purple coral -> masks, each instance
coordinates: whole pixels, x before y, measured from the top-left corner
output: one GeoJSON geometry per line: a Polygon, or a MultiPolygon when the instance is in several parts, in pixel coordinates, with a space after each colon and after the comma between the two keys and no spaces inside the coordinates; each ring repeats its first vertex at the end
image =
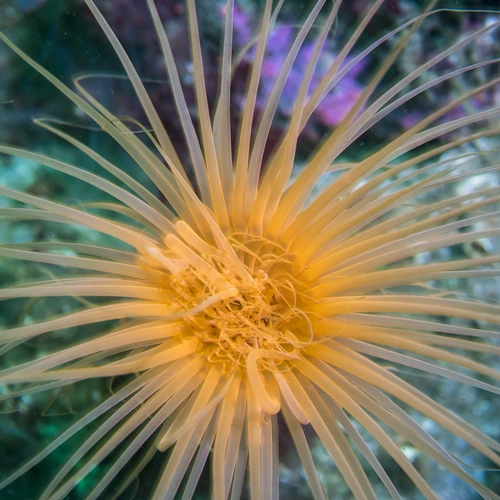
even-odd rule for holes
{"type": "MultiPolygon", "coordinates": [[[[339,124],[352,108],[365,88],[358,82],[357,77],[364,67],[364,62],[356,65],[326,94],[314,113],[312,122],[308,124],[308,128],[320,126],[332,127],[339,124]]],[[[264,108],[277,80],[293,41],[293,27],[289,25],[283,25],[275,28],[270,35],[263,63],[259,94],[257,105],[260,109],[264,108]]],[[[278,112],[284,116],[290,117],[308,63],[314,49],[314,45],[305,43],[300,50],[287,78],[278,107],[278,112]]],[[[323,49],[308,91],[309,96],[315,90],[333,63],[337,55],[330,46],[326,45],[323,49]]],[[[250,38],[250,19],[242,10],[238,10],[237,21],[234,26],[236,41],[248,42],[250,38]]],[[[250,61],[254,55],[250,53],[247,57],[250,61]]],[[[350,63],[348,58],[344,64],[350,63]]]]}

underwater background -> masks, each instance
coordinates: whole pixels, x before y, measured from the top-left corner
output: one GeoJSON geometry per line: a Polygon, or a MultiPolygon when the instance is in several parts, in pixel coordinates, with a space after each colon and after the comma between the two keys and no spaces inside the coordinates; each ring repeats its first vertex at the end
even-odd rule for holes
{"type": "MultiPolygon", "coordinates": [[[[82,0],[0,0],[0,29],[40,64],[67,83],[76,76],[96,74],[84,80],[84,87],[115,113],[145,123],[140,106],[127,81],[116,77],[123,72],[109,44],[82,0]]],[[[34,124],[32,118],[56,118],[76,137],[110,158],[147,185],[149,180],[139,177],[133,163],[44,79],[29,68],[4,45],[0,45],[0,142],[44,152],[96,171],[88,159],[34,124]]],[[[92,379],[78,385],[73,389],[9,400],[5,388],[0,388],[0,473],[31,456],[78,418],[87,408],[95,405],[114,389],[110,383],[92,379]]],[[[175,118],[175,108],[165,79],[161,57],[144,3],[139,0],[100,0],[97,4],[135,63],[176,146],[182,151],[183,138],[175,118]]],[[[500,403],[494,395],[450,380],[414,373],[400,375],[495,439],[500,437],[500,414],[500,403]]],[[[0,156],[0,184],[69,204],[94,202],[97,190],[66,176],[21,159],[0,156]]],[[[398,60],[389,77],[395,79],[410,72],[451,39],[469,34],[488,23],[500,20],[500,14],[462,16],[445,13],[423,27],[398,60]]],[[[304,133],[298,164],[345,115],[364,88],[363,70],[377,65],[379,61],[370,58],[355,68],[342,84],[324,100],[304,133]]],[[[420,109],[431,109],[452,98],[456,90],[452,84],[460,84],[462,92],[487,80],[491,76],[486,69],[484,75],[475,74],[475,80],[454,80],[448,88],[426,93],[375,128],[350,154],[346,161],[356,161],[375,145],[411,127],[420,117],[420,109]]],[[[201,0],[197,2],[203,33],[209,99],[212,103],[217,94],[217,81],[223,11],[222,2],[201,0]]],[[[272,49],[266,54],[267,72],[261,83],[262,103],[290,46],[291,29],[300,22],[310,3],[298,0],[285,2],[283,13],[273,35],[272,49]]],[[[64,227],[64,236],[59,225],[27,221],[1,226],[0,242],[55,241],[94,242],[97,235],[80,227],[64,227]]],[[[186,41],[185,8],[182,0],[160,0],[156,2],[167,27],[183,83],[188,85],[192,76],[189,47],[186,41]]],[[[402,442],[404,451],[443,500],[473,500],[480,497],[463,483],[449,474],[443,479],[430,461],[402,442]]],[[[35,498],[53,469],[78,443],[60,448],[39,466],[1,493],[1,498],[23,500],[35,498]]],[[[280,481],[282,498],[309,499],[310,493],[297,456],[287,452],[291,444],[285,435],[280,437],[280,458],[283,466],[280,481]]],[[[422,1],[388,0],[364,35],[367,42],[389,26],[397,25],[420,13],[422,1]]],[[[318,442],[313,451],[322,481],[330,498],[349,500],[351,495],[329,456],[318,442]]],[[[2,287],[22,280],[35,272],[46,277],[57,275],[57,268],[21,261],[8,261],[0,256],[0,283],[2,287]]],[[[247,44],[257,26],[262,1],[239,2],[235,24],[235,44],[241,48],[247,44]]],[[[27,323],[37,317],[37,299],[27,303],[20,300],[0,302],[0,329],[16,324],[20,319],[27,323]]],[[[455,61],[457,67],[500,55],[500,34],[498,30],[462,55],[468,60],[455,61]]],[[[242,108],[246,79],[252,55],[250,50],[235,74],[233,100],[234,109],[242,108]]],[[[499,303],[498,280],[481,280],[482,290],[474,282],[456,284],[492,303],[499,303]]],[[[352,0],[335,28],[341,36],[371,1],[352,0]]],[[[163,457],[159,454],[137,484],[123,498],[146,498],[148,476],[154,479],[163,457]]],[[[407,477],[387,468],[388,472],[403,498],[418,500],[420,494],[407,477]]],[[[429,420],[422,425],[451,451],[461,444],[429,420]]],[[[292,70],[279,110],[285,122],[290,113],[288,105],[298,87],[292,70]]],[[[494,491],[500,491],[500,480],[496,472],[478,469],[470,473],[494,491]]],[[[478,109],[500,103],[500,88],[469,103],[478,109]]],[[[326,69],[340,48],[333,42],[326,46],[322,58],[326,69]]],[[[297,76],[307,57],[307,45],[296,62],[297,76]]],[[[459,251],[469,256],[484,249],[464,246],[459,251]]],[[[473,4],[486,9],[496,7],[496,1],[481,1],[473,4]]],[[[279,115],[270,134],[278,138],[281,132],[279,115]]],[[[38,346],[35,339],[27,345],[36,358],[38,346]]],[[[454,1],[444,5],[458,8],[472,3],[454,1]]],[[[210,494],[208,473],[199,490],[206,484],[206,499],[210,494]]],[[[81,499],[78,486],[68,498],[81,499]]],[[[500,368],[499,360],[488,359],[492,367],[500,368]]],[[[0,199],[0,208],[14,203],[0,199]]],[[[498,182],[498,177],[485,179],[479,182],[498,182]]],[[[194,95],[188,96],[188,103],[194,104],[194,95]]],[[[78,334],[89,335],[84,327],[78,334]]],[[[368,443],[377,451],[374,440],[368,443]]],[[[488,462],[479,464],[487,470],[488,462]]],[[[464,183],[463,192],[470,188],[464,183]]]]}

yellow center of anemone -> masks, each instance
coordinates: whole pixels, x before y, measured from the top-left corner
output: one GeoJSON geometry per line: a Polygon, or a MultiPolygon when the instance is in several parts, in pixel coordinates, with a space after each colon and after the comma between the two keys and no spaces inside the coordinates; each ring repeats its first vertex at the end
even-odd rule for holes
{"type": "Polygon", "coordinates": [[[273,273],[272,267],[277,261],[276,256],[271,256],[268,262],[255,258],[254,269],[248,268],[248,277],[241,277],[230,272],[223,261],[212,262],[215,269],[225,277],[226,288],[219,290],[220,284],[206,282],[197,269],[189,267],[172,280],[171,286],[176,295],[174,300],[179,310],[188,312],[185,321],[185,331],[199,340],[206,351],[208,360],[215,362],[219,361],[236,365],[246,366],[248,356],[255,351],[262,350],[261,356],[263,365],[270,369],[278,362],[295,358],[304,343],[301,334],[294,333],[294,323],[303,322],[304,314],[297,307],[296,293],[294,285],[285,275],[280,276],[273,273]]]}
{"type": "Polygon", "coordinates": [[[222,363],[227,370],[240,369],[244,371],[263,400],[269,411],[277,411],[270,400],[265,380],[273,379],[282,385],[281,371],[288,370],[291,362],[299,357],[301,349],[313,342],[313,333],[310,321],[304,310],[304,288],[292,272],[293,255],[277,243],[264,238],[242,233],[236,233],[216,239],[215,243],[206,242],[184,222],[177,222],[176,227],[177,234],[170,234],[165,239],[165,248],[153,247],[148,249],[150,265],[162,273],[161,286],[165,293],[165,299],[179,319],[180,339],[184,341],[197,341],[199,345],[198,351],[211,363],[222,363]]]}

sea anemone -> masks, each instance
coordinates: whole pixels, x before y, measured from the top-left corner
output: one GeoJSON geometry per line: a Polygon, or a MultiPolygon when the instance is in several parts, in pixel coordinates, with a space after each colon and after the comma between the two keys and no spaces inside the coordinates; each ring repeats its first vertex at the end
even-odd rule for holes
{"type": "MultiPolygon", "coordinates": [[[[406,75],[394,79],[396,62],[425,23],[447,14],[430,8],[368,44],[365,36],[383,1],[371,1],[318,83],[310,86],[324,46],[338,20],[341,2],[317,1],[298,28],[260,115],[255,112],[267,42],[283,6],[266,0],[257,32],[244,50],[251,61],[243,109],[236,117],[232,111],[232,80],[239,57],[232,53],[234,0],[225,3],[218,100],[213,108],[207,97],[204,64],[195,0],[185,0],[192,62],[194,105],[188,103],[171,46],[154,0],[145,0],[160,48],[188,154],[179,154],[127,52],[92,0],[85,1],[120,60],[148,121],[144,124],[118,116],[100,103],[77,78],[75,92],[0,33],[2,40],[120,146],[159,191],[153,191],[53,120],[37,119],[39,125],[73,146],[95,164],[90,170],[38,152],[2,144],[0,152],[48,167],[102,192],[102,201],[72,206],[1,185],[0,194],[6,201],[0,212],[3,224],[18,225],[30,220],[42,226],[88,228],[89,241],[64,240],[64,230],[55,241],[6,241],[0,248],[1,258],[23,260],[34,277],[0,289],[0,298],[14,304],[26,299],[20,324],[0,330],[2,402],[6,411],[14,411],[17,401],[37,401],[46,393],[49,402],[74,387],[83,393],[96,379],[108,380],[109,392],[102,390],[78,418],[21,465],[3,466],[0,489],[12,497],[16,482],[47,463],[60,465],[43,489],[29,494],[45,499],[119,497],[158,455],[166,457],[154,481],[150,474],[137,498],[193,498],[204,470],[210,471],[212,499],[235,498],[278,499],[280,487],[280,438],[293,442],[314,499],[336,498],[343,489],[328,490],[325,477],[318,473],[313,443],[318,438],[331,457],[353,499],[398,498],[399,475],[403,472],[426,499],[439,498],[422,465],[431,461],[443,477],[456,477],[485,498],[500,498],[488,485],[483,471],[500,467],[500,443],[458,414],[459,404],[432,396],[437,381],[449,381],[454,391],[463,384],[498,396],[499,323],[498,286],[499,265],[498,155],[493,138],[498,135],[500,108],[469,105],[478,97],[487,103],[499,81],[494,70],[499,61],[490,56],[455,67],[446,63],[495,31],[500,22],[492,21],[438,50],[406,75]],[[340,122],[306,158],[297,153],[302,131],[322,101],[360,61],[366,61],[358,98],[340,122]],[[280,97],[299,51],[306,41],[312,49],[279,141],[266,151],[280,97]],[[422,109],[416,122],[376,144],[369,132],[425,96],[438,96],[446,88],[450,99],[435,109],[422,109]],[[478,84],[473,76],[480,72],[490,77],[478,84]]],[[[490,435],[499,432],[492,403],[484,399],[490,435]]]]}

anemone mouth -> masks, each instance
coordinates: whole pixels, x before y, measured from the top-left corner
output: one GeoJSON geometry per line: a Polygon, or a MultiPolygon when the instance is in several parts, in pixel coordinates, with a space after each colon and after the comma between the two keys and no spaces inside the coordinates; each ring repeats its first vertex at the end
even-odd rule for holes
{"type": "Polygon", "coordinates": [[[177,234],[166,235],[164,247],[150,247],[142,258],[142,267],[153,269],[152,274],[179,322],[180,330],[179,338],[184,341],[196,340],[199,344],[199,350],[210,363],[222,363],[226,370],[238,369],[273,373],[287,369],[288,364],[299,358],[300,352],[314,341],[313,328],[307,310],[308,299],[305,286],[293,272],[294,255],[280,244],[265,237],[234,231],[217,244],[204,241],[183,221],[176,223],[177,234]]]}

